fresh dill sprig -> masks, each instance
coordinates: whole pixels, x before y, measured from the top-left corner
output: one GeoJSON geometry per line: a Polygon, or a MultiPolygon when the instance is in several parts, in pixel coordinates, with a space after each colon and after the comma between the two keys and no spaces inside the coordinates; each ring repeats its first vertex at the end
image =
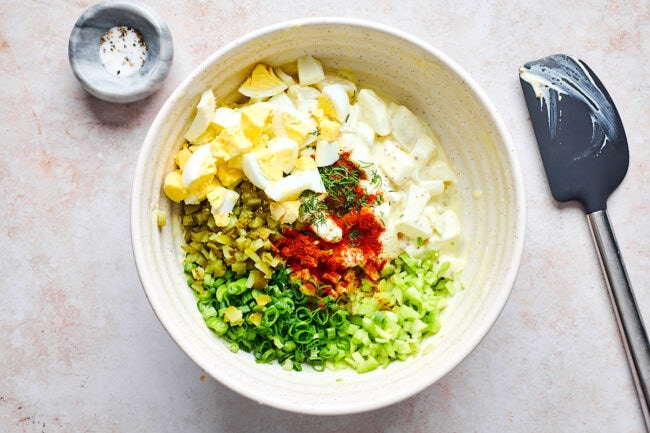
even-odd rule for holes
{"type": "Polygon", "coordinates": [[[373,170],[371,173],[370,181],[371,183],[376,189],[381,188],[382,184],[382,178],[380,174],[379,174],[377,170],[373,170]]]}
{"type": "Polygon", "coordinates": [[[348,236],[350,243],[350,247],[355,247],[359,245],[358,240],[360,236],[360,233],[358,229],[353,229],[348,232],[348,236]]]}
{"type": "Polygon", "coordinates": [[[307,190],[301,197],[301,213],[304,214],[311,215],[312,219],[312,224],[316,226],[325,222],[327,207],[326,203],[323,202],[319,194],[307,190]]]}
{"type": "Polygon", "coordinates": [[[346,213],[353,208],[359,209],[363,203],[359,203],[359,197],[357,191],[357,187],[361,178],[361,170],[354,168],[350,169],[347,165],[341,164],[335,164],[333,165],[320,168],[320,172],[323,183],[327,191],[329,199],[336,208],[336,214],[340,216],[346,213]]]}
{"type": "Polygon", "coordinates": [[[313,215],[311,222],[312,226],[317,227],[322,225],[326,223],[327,216],[326,212],[321,211],[313,215]]]}

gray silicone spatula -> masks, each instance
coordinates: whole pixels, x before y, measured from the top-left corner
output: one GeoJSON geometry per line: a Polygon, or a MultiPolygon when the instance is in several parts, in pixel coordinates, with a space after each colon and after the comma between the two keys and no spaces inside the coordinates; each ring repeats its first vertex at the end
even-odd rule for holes
{"type": "Polygon", "coordinates": [[[529,62],[520,68],[520,80],[551,191],[557,201],[579,201],[584,207],[598,252],[618,324],[646,423],[646,428],[650,430],[650,344],[634,296],[607,212],[606,200],[626,176],[629,160],[628,146],[622,123],[612,100],[599,79],[585,63],[575,57],[559,54],[529,62]]]}

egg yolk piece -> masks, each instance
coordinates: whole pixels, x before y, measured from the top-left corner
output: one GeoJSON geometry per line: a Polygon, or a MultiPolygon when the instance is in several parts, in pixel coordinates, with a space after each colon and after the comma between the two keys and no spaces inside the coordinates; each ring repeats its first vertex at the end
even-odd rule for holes
{"type": "Polygon", "coordinates": [[[272,138],[268,143],[268,147],[276,156],[277,161],[284,173],[289,174],[295,167],[297,162],[299,146],[295,141],[284,137],[272,138]]]}
{"type": "Polygon", "coordinates": [[[288,88],[287,84],[278,78],[273,71],[273,68],[258,63],[251,74],[239,88],[239,92],[245,96],[256,99],[267,98],[281,93],[288,88]]]}

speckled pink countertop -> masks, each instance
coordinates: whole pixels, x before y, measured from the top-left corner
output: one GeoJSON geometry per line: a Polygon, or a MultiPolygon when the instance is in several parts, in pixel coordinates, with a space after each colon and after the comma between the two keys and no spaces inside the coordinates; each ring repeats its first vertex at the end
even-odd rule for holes
{"type": "Polygon", "coordinates": [[[644,428],[637,399],[585,216],[577,205],[559,205],[551,199],[518,81],[518,67],[526,61],[561,52],[576,55],[588,63],[606,85],[621,114],[629,142],[631,161],[626,179],[609,200],[609,211],[641,310],[650,318],[650,175],[646,169],[650,159],[650,3],[646,1],[528,2],[463,0],[453,1],[306,1],[299,3],[265,1],[147,0],[168,22],[175,42],[175,57],[171,72],[160,91],[144,101],[122,106],[102,102],[84,93],[68,67],[67,40],[75,20],[93,1],[1,0],[0,13],[0,243],[0,431],[7,432],[450,432],[642,432],[644,428]],[[508,304],[491,332],[471,355],[445,378],[411,399],[379,411],[344,417],[299,416],[257,405],[210,379],[180,351],[159,323],[147,301],[137,276],[130,244],[129,193],[139,147],[156,112],[182,78],[211,53],[238,36],[275,22],[307,16],[346,16],[376,21],[410,32],[448,54],[475,78],[496,105],[512,135],[525,176],[528,208],[527,242],[521,270],[508,304]]]}

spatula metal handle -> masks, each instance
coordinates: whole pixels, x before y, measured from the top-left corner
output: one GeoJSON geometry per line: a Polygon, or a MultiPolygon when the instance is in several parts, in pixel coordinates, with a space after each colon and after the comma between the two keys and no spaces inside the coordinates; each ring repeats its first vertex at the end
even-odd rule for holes
{"type": "Polygon", "coordinates": [[[603,271],[606,278],[609,292],[627,356],[631,372],[633,377],[646,424],[646,428],[650,430],[650,343],[634,296],[617,242],[606,210],[600,210],[587,215],[594,240],[598,250],[603,271]]]}

